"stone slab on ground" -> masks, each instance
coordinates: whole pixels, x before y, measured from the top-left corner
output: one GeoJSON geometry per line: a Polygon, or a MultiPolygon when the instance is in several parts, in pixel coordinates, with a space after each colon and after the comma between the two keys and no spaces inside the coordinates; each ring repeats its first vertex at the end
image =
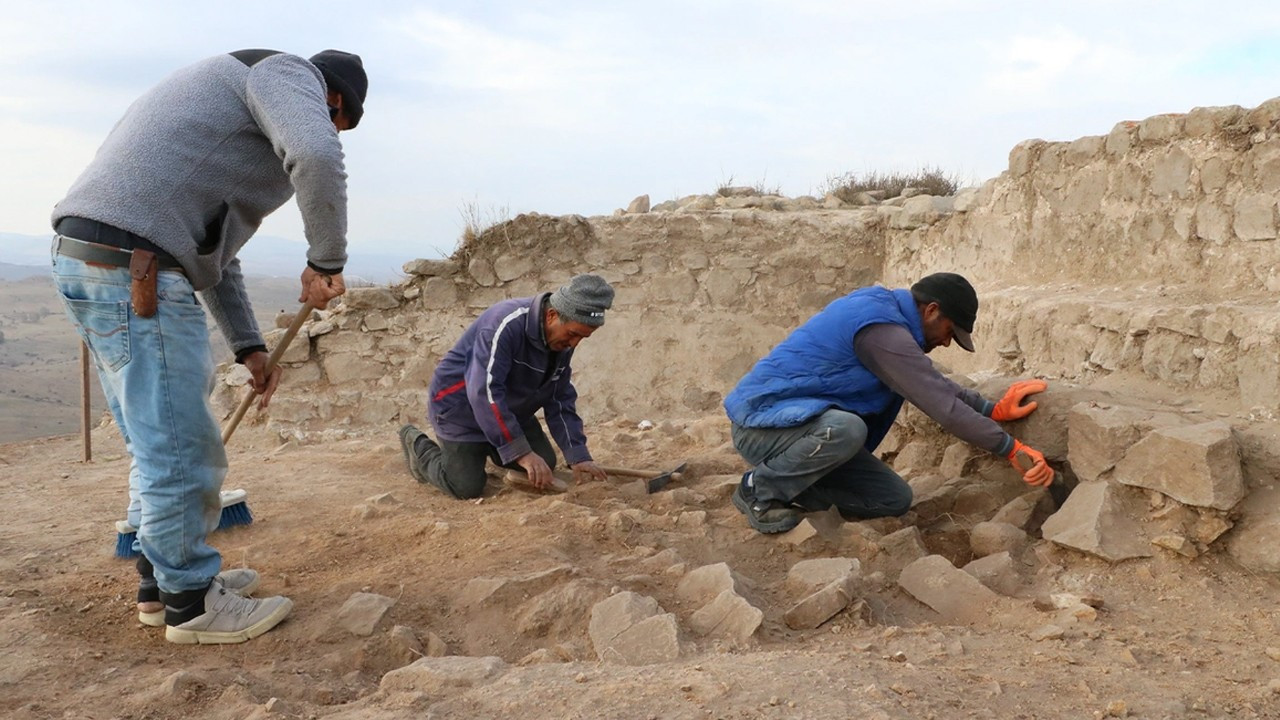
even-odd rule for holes
{"type": "Polygon", "coordinates": [[[763,622],[764,613],[731,589],[726,589],[713,600],[694,613],[689,622],[689,626],[699,635],[719,637],[738,643],[744,642],[752,636],[763,622]]]}
{"type": "Polygon", "coordinates": [[[786,587],[794,596],[803,597],[834,582],[839,581],[847,585],[857,578],[860,571],[860,561],[854,558],[835,557],[804,560],[797,562],[789,569],[785,582],[786,587]]]}
{"type": "Polygon", "coordinates": [[[489,657],[451,656],[447,657],[428,657],[422,658],[407,666],[388,672],[381,680],[380,689],[390,692],[420,692],[437,698],[491,681],[503,673],[509,666],[499,657],[489,657]]]}
{"type": "Polygon", "coordinates": [[[999,597],[971,575],[955,567],[951,562],[941,555],[930,555],[914,562],[904,568],[899,578],[899,585],[915,598],[936,611],[947,621],[966,623],[978,621],[986,617],[989,608],[999,597]]]}
{"type": "Polygon", "coordinates": [[[371,593],[357,592],[350,596],[339,610],[338,615],[338,622],[346,630],[357,636],[370,636],[386,613],[396,602],[393,598],[371,593]]]}
{"type": "Polygon", "coordinates": [[[799,630],[816,628],[846,608],[852,600],[852,594],[845,580],[835,580],[824,587],[802,599],[784,614],[784,620],[788,627],[799,630]]]}

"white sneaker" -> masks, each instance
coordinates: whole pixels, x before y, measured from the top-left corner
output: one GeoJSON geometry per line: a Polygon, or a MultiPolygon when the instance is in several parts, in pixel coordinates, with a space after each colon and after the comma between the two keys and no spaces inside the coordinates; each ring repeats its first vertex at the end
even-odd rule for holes
{"type": "Polygon", "coordinates": [[[276,596],[260,599],[245,598],[228,591],[216,577],[212,582],[204,600],[206,612],[181,625],[170,625],[166,627],[166,640],[179,644],[222,644],[243,642],[258,636],[273,628],[289,615],[293,606],[291,599],[281,596],[276,596]]]}
{"type": "MultiPolygon", "coordinates": [[[[216,577],[222,584],[224,588],[243,597],[250,597],[260,583],[260,576],[257,571],[246,568],[237,568],[220,572],[216,577]]],[[[153,627],[163,627],[165,623],[165,613],[162,603],[159,610],[150,612],[145,612],[140,609],[138,615],[138,620],[141,624],[153,627]]]]}

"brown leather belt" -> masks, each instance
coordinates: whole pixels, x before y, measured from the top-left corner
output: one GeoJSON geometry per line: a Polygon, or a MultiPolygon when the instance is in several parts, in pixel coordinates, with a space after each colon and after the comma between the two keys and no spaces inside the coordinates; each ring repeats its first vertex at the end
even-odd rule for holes
{"type": "MultiPolygon", "coordinates": [[[[126,268],[130,266],[133,250],[121,248],[94,242],[89,242],[59,234],[54,237],[54,252],[60,254],[87,262],[126,268]]],[[[183,268],[172,256],[156,254],[159,270],[183,272],[183,268]]]]}
{"type": "Polygon", "coordinates": [[[162,271],[184,272],[171,256],[160,257],[152,251],[136,247],[130,250],[84,241],[58,234],[54,238],[53,249],[55,253],[90,263],[127,268],[131,278],[131,305],[134,313],[143,318],[153,317],[158,309],[157,272],[162,271]]]}

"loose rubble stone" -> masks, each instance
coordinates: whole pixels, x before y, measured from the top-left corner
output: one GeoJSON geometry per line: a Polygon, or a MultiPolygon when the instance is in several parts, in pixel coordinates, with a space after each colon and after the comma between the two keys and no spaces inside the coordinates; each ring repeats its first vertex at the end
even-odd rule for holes
{"type": "Polygon", "coordinates": [[[846,608],[852,600],[851,591],[844,580],[836,580],[801,600],[784,614],[784,621],[788,627],[797,630],[816,628],[846,608]]]}
{"type": "Polygon", "coordinates": [[[642,665],[673,661],[679,658],[678,625],[674,614],[667,613],[650,617],[637,623],[613,638],[605,646],[595,645],[599,660],[630,665],[642,665]]]}
{"type": "Polygon", "coordinates": [[[1030,541],[1027,535],[1021,528],[1002,522],[987,521],[978,523],[972,528],[970,536],[970,546],[976,558],[1003,552],[1017,553],[1030,541]]]}
{"type": "Polygon", "coordinates": [[[628,591],[624,591],[598,603],[592,607],[588,633],[597,650],[609,646],[613,639],[631,627],[648,618],[658,615],[662,610],[654,598],[628,591]]]}
{"type": "Polygon", "coordinates": [[[1106,482],[1086,482],[1077,486],[1059,511],[1047,519],[1041,529],[1044,538],[1058,544],[1093,554],[1112,562],[1137,557],[1148,557],[1151,553],[1148,543],[1134,519],[1140,515],[1134,504],[1121,496],[1119,489],[1106,482]]]}
{"type": "Polygon", "coordinates": [[[505,672],[508,666],[503,660],[497,657],[478,657],[453,656],[422,658],[407,666],[393,670],[384,675],[379,686],[381,690],[389,692],[423,692],[435,699],[444,697],[493,680],[505,672]]]}
{"type": "Polygon", "coordinates": [[[739,643],[744,642],[750,638],[760,626],[763,620],[764,613],[732,590],[724,590],[712,601],[693,614],[690,620],[690,626],[697,634],[720,637],[739,643]]]}
{"type": "Polygon", "coordinates": [[[726,562],[699,567],[685,575],[677,586],[677,596],[683,600],[700,605],[705,604],[713,600],[725,590],[737,592],[738,580],[726,562]]]}
{"type": "Polygon", "coordinates": [[[954,567],[944,556],[931,555],[913,562],[902,571],[898,584],[911,595],[936,611],[948,621],[975,622],[985,617],[989,608],[998,596],[968,573],[954,567]]]}
{"type": "Polygon", "coordinates": [[[785,582],[788,589],[793,595],[803,597],[834,582],[841,582],[847,586],[852,583],[860,571],[860,563],[858,559],[837,557],[805,560],[796,563],[789,569],[785,582]]]}
{"type": "Polygon", "coordinates": [[[1240,452],[1229,425],[1221,420],[1194,425],[1154,430],[1132,447],[1115,467],[1113,479],[1124,484],[1157,490],[1185,504],[1227,510],[1233,507],[1245,494],[1240,462],[1240,452]]]}
{"type": "Polygon", "coordinates": [[[377,625],[396,601],[392,598],[376,594],[359,592],[350,596],[340,609],[338,615],[338,622],[346,630],[357,636],[368,636],[372,634],[377,625]]]}
{"type": "Polygon", "coordinates": [[[1014,562],[1009,552],[1003,551],[976,559],[965,565],[962,569],[980,581],[983,585],[1004,596],[1014,596],[1021,584],[1014,562]]]}
{"type": "Polygon", "coordinates": [[[631,201],[626,210],[627,213],[648,213],[650,210],[650,200],[649,195],[645,194],[637,197],[631,201]]]}
{"type": "Polygon", "coordinates": [[[577,572],[572,566],[562,565],[526,575],[507,578],[474,578],[467,583],[459,597],[459,605],[468,606],[491,605],[523,600],[538,594],[571,578],[577,572]]]}

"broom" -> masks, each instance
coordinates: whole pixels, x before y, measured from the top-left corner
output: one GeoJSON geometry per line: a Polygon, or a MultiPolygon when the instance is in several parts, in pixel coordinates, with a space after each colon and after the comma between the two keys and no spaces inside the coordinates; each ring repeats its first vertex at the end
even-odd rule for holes
{"type": "MultiPolygon", "coordinates": [[[[214,529],[221,530],[235,526],[251,524],[254,520],[247,504],[247,492],[244,488],[220,492],[221,511],[218,526],[214,529]]],[[[137,529],[126,520],[122,520],[115,523],[117,534],[114,556],[121,558],[136,558],[140,553],[133,549],[136,538],[137,529]]]]}
{"type": "MultiPolygon", "coordinates": [[[[220,492],[222,508],[217,530],[253,523],[253,516],[247,505],[247,491],[243,489],[220,492]]],[[[313,308],[310,303],[304,303],[276,347],[269,356],[264,372],[268,376],[278,363],[279,359],[310,316],[313,308]]],[[[116,522],[117,538],[115,555],[122,558],[135,557],[139,554],[132,549],[137,531],[126,521],[116,522]]],[[[222,440],[225,446],[252,403],[256,393],[250,390],[241,403],[222,433],[222,440]]]]}

